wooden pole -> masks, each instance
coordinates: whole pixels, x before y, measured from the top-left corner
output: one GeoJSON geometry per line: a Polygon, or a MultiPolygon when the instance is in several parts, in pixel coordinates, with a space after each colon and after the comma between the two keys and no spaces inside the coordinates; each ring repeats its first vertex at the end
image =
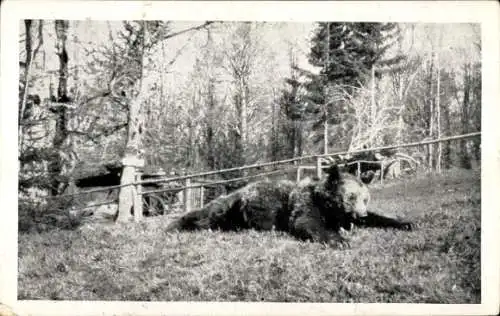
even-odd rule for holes
{"type": "MultiPolygon", "coordinates": [[[[133,186],[132,194],[134,197],[134,220],[139,223],[142,219],[142,211],[143,213],[142,206],[142,195],[140,194],[142,190],[142,185],[138,184],[137,184],[133,186]]],[[[135,181],[141,181],[141,172],[136,172],[135,177],[135,181]]]]}
{"type": "Polygon", "coordinates": [[[328,124],[326,110],[327,112],[326,106],[325,104],[325,114],[324,131],[324,154],[328,154],[328,124]]]}
{"type": "Polygon", "coordinates": [[[384,168],[384,163],[382,160],[380,163],[380,183],[383,184],[384,168]]]}
{"type": "MultiPolygon", "coordinates": [[[[131,212],[134,202],[133,203],[134,197],[134,193],[133,186],[125,186],[120,188],[119,195],[119,210],[118,216],[116,220],[119,222],[125,222],[131,220],[131,212]]],[[[133,166],[124,166],[122,171],[122,175],[121,180],[122,184],[128,184],[132,182],[134,178],[133,176],[135,172],[133,166]]]]}
{"type": "MultiPolygon", "coordinates": [[[[122,170],[121,181],[120,179],[121,185],[118,200],[118,215],[116,219],[117,222],[125,222],[129,221],[132,217],[131,212],[136,203],[136,197],[140,194],[137,194],[136,185],[141,184],[136,182],[136,172],[137,168],[142,168],[144,165],[144,160],[140,159],[133,155],[126,155],[122,160],[123,169],[122,170]]],[[[138,215],[136,209],[134,207],[134,212],[135,216],[141,216],[142,216],[142,212],[138,215]]],[[[140,208],[142,209],[142,205],[140,208]]]]}
{"type": "Polygon", "coordinates": [[[184,210],[185,212],[189,212],[191,209],[191,190],[190,186],[191,184],[191,180],[192,179],[189,178],[185,179],[185,184],[186,188],[184,190],[184,210]]]}
{"type": "Polygon", "coordinates": [[[301,171],[302,169],[299,165],[296,170],[296,182],[299,183],[301,178],[301,171]]]}
{"type": "MultiPolygon", "coordinates": [[[[142,194],[141,196],[142,189],[142,185],[139,183],[132,187],[133,189],[133,194],[134,198],[133,202],[134,212],[134,218],[136,222],[140,222],[142,220],[143,216],[143,211],[142,194]]],[[[136,177],[135,181],[137,182],[141,181],[142,177],[142,172],[138,171],[136,171],[136,177]]]]}
{"type": "Polygon", "coordinates": [[[316,175],[318,179],[321,179],[322,175],[322,171],[321,164],[322,159],[321,157],[317,157],[316,160],[316,175]]]}
{"type": "Polygon", "coordinates": [[[361,177],[361,172],[360,163],[359,161],[355,164],[357,164],[357,176],[359,180],[361,177]]]}
{"type": "Polygon", "coordinates": [[[204,188],[202,185],[200,188],[200,208],[203,208],[204,204],[204,188]]]}

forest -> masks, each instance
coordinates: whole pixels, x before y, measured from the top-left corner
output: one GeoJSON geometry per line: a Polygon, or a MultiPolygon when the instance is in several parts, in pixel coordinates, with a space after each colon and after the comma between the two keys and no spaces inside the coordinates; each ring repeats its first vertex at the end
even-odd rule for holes
{"type": "MultiPolygon", "coordinates": [[[[478,24],[431,24],[336,22],[299,23],[255,22],[97,21],[25,20],[20,24],[19,53],[19,197],[55,196],[65,193],[79,174],[89,166],[112,163],[129,154],[143,156],[147,168],[161,168],[172,175],[229,168],[296,157],[436,139],[481,130],[481,54],[480,29],[478,24]]],[[[480,162],[480,138],[404,149],[405,154],[420,162],[429,171],[456,167],[469,169],[480,162]]]]}

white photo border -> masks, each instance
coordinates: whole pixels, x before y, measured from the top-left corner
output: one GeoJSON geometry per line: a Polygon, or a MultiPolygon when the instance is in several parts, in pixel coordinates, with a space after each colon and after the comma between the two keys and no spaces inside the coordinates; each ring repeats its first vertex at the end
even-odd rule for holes
{"type": "Polygon", "coordinates": [[[499,4],[495,1],[342,1],[337,2],[315,1],[167,1],[85,1],[7,0],[2,3],[1,18],[1,95],[0,128],[0,199],[3,212],[0,226],[0,302],[16,314],[53,315],[116,315],[120,314],[141,315],[180,314],[199,315],[203,314],[220,315],[332,315],[336,314],[371,315],[476,315],[497,314],[499,310],[500,274],[500,257],[499,247],[500,213],[495,200],[499,191],[500,139],[496,119],[500,117],[499,52],[499,4]],[[195,21],[214,20],[237,21],[243,20],[296,22],[311,21],[366,21],[451,23],[468,22],[481,23],[483,60],[482,67],[482,156],[481,193],[482,197],[481,236],[481,304],[348,304],[326,303],[278,303],[146,302],[62,301],[17,301],[17,186],[18,168],[17,155],[17,106],[19,21],[28,18],[34,19],[101,20],[114,20],[137,19],[195,21]]]}

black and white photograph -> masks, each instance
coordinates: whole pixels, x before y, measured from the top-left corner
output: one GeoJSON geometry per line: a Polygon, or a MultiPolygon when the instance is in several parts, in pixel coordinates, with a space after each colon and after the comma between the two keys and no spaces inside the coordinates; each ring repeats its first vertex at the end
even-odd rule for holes
{"type": "MultiPolygon", "coordinates": [[[[463,305],[468,314],[493,299],[483,314],[498,312],[498,285],[485,289],[488,282],[498,280],[498,210],[492,199],[499,190],[493,176],[498,169],[499,147],[493,109],[498,107],[498,30],[485,37],[490,25],[498,25],[498,7],[482,0],[467,7],[456,3],[458,19],[435,21],[408,19],[353,17],[331,13],[303,18],[269,18],[269,2],[249,13],[214,15],[199,12],[205,4],[185,1],[178,17],[171,13],[161,17],[153,2],[130,2],[125,15],[124,2],[94,2],[85,14],[30,14],[2,23],[2,38],[10,32],[16,46],[9,55],[10,73],[5,70],[2,56],[2,123],[9,120],[10,133],[3,131],[2,160],[2,195],[14,204],[1,203],[14,219],[3,225],[14,232],[11,253],[2,246],[2,260],[12,255],[14,294],[0,298],[7,315],[54,314],[50,309],[11,308],[6,302],[72,302],[86,307],[65,310],[68,314],[103,314],[102,307],[92,308],[93,302],[134,302],[144,309],[113,310],[112,314],[148,314],[148,304],[161,302],[210,303],[289,303],[345,303],[351,313],[371,313],[380,305],[400,305],[397,314],[418,313],[418,307],[463,305]],[[477,18],[497,9],[496,24],[477,18]],[[101,4],[101,11],[117,8],[116,14],[92,16],[101,4]],[[497,49],[495,57],[484,60],[489,46],[497,49]],[[355,306],[368,303],[379,303],[359,310],[355,306]],[[4,103],[7,89],[12,97],[4,103]],[[156,13],[145,17],[141,10],[156,13]],[[267,16],[249,15],[267,11],[267,16]]],[[[259,314],[224,304],[220,314],[259,314]]],[[[282,305],[297,313],[300,309],[284,304],[262,309],[261,314],[279,313],[282,305]]],[[[296,15],[298,4],[311,12],[305,3],[289,2],[296,15]]],[[[324,306],[312,314],[336,313],[324,306]]],[[[217,314],[207,307],[193,314],[217,314]]],[[[245,2],[218,4],[243,8],[245,2]]],[[[188,314],[177,306],[170,313],[188,314]]],[[[165,12],[174,1],[163,3],[165,12]]],[[[77,3],[64,4],[67,11],[77,3]]],[[[445,11],[433,16],[453,15],[445,11]]]]}

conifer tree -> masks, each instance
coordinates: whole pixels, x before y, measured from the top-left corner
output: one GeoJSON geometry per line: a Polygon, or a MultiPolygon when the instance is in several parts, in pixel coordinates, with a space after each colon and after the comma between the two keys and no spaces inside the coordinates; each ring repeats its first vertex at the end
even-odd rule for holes
{"type": "Polygon", "coordinates": [[[291,47],[289,51],[290,61],[290,78],[285,79],[286,86],[282,91],[279,101],[278,122],[278,135],[281,137],[273,139],[273,157],[276,159],[282,159],[294,157],[302,155],[303,147],[302,141],[303,133],[304,108],[299,91],[301,84],[299,80],[300,73],[297,70],[297,62],[295,53],[291,47]]]}
{"type": "Polygon", "coordinates": [[[345,92],[355,94],[356,89],[364,85],[371,79],[379,78],[384,72],[395,68],[404,57],[399,55],[391,58],[386,58],[386,53],[396,41],[399,35],[397,24],[393,23],[327,22],[319,22],[311,41],[311,50],[309,54],[309,61],[312,66],[321,67],[319,74],[302,71],[309,79],[305,87],[307,91],[306,99],[308,112],[316,122],[313,126],[315,130],[326,124],[338,124],[346,110],[335,96],[345,92]]]}

